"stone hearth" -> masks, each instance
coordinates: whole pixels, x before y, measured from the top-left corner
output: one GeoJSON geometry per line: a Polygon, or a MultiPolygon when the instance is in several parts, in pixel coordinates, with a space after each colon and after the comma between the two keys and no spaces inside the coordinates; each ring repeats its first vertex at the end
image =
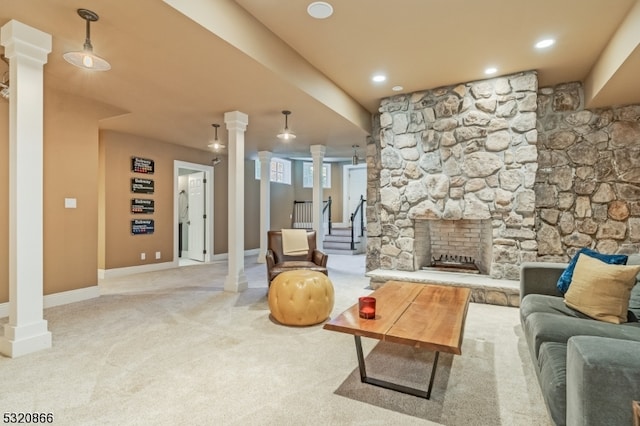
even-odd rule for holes
{"type": "Polygon", "coordinates": [[[370,278],[370,284],[371,288],[376,289],[389,280],[408,281],[429,284],[434,284],[465,287],[471,289],[471,301],[477,303],[482,303],[515,307],[519,306],[519,281],[502,279],[493,279],[484,275],[477,275],[461,273],[456,273],[436,271],[399,271],[376,269],[365,274],[370,278]]]}

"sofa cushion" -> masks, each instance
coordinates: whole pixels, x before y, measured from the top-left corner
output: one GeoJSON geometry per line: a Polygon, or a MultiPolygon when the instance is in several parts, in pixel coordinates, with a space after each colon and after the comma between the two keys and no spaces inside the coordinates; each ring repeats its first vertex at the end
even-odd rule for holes
{"type": "Polygon", "coordinates": [[[555,424],[559,426],[566,424],[566,393],[567,345],[563,343],[551,342],[547,342],[541,345],[538,361],[540,374],[540,384],[542,389],[542,393],[551,416],[555,424]]]}
{"type": "MultiPolygon", "coordinates": [[[[629,322],[634,321],[640,321],[640,276],[636,276],[636,285],[632,288],[630,296],[628,311],[628,317],[627,319],[629,322]]],[[[630,254],[626,265],[636,265],[640,264],[640,254],[630,254]]]]}
{"type": "Polygon", "coordinates": [[[547,342],[551,342],[566,343],[571,336],[582,335],[617,338],[624,340],[640,341],[640,323],[636,323],[613,324],[595,320],[569,316],[562,314],[547,312],[533,312],[527,316],[523,325],[528,344],[534,357],[538,359],[540,344],[547,342]]]}
{"type": "Polygon", "coordinates": [[[627,309],[629,304],[630,292],[636,281],[636,277],[640,270],[640,265],[612,265],[580,253],[576,263],[571,284],[565,295],[565,303],[570,307],[598,320],[619,324],[627,321],[627,309]]]}
{"type": "Polygon", "coordinates": [[[566,305],[563,298],[555,296],[536,294],[529,294],[523,298],[520,304],[520,309],[521,323],[523,324],[531,313],[542,312],[564,316],[588,319],[589,317],[571,308],[566,305]]]}
{"type": "Polygon", "coordinates": [[[566,293],[571,283],[576,263],[580,254],[584,254],[590,257],[596,258],[606,263],[610,264],[625,265],[628,260],[628,256],[620,254],[603,254],[588,248],[581,248],[574,256],[569,263],[567,267],[558,280],[557,285],[558,290],[563,294],[566,293]]]}
{"type": "Polygon", "coordinates": [[[637,281],[631,291],[630,295],[627,320],[629,322],[636,322],[640,321],[640,285],[637,281]]]}
{"type": "Polygon", "coordinates": [[[575,336],[570,339],[567,345],[567,415],[572,424],[583,426],[618,425],[633,425],[632,401],[640,399],[640,343],[613,339],[584,336],[575,336]]]}

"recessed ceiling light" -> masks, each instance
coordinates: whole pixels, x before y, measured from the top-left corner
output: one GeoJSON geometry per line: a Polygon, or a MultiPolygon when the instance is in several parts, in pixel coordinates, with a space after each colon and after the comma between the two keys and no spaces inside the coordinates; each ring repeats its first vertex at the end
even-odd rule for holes
{"type": "Polygon", "coordinates": [[[497,68],[493,67],[490,67],[485,69],[484,73],[488,75],[495,74],[497,72],[497,68]]]}
{"type": "Polygon", "coordinates": [[[546,48],[552,46],[555,42],[555,40],[553,39],[545,39],[536,43],[535,46],[536,48],[541,49],[546,48]]]}
{"type": "Polygon", "coordinates": [[[317,1],[310,4],[307,9],[308,14],[312,17],[318,19],[324,19],[330,17],[333,13],[333,7],[329,3],[322,1],[317,1]]]}
{"type": "Polygon", "coordinates": [[[403,86],[397,85],[392,87],[392,90],[398,92],[398,91],[402,91],[403,90],[403,86]]]}
{"type": "Polygon", "coordinates": [[[386,76],[382,74],[377,74],[372,77],[372,81],[377,82],[383,82],[386,80],[386,76]]]}

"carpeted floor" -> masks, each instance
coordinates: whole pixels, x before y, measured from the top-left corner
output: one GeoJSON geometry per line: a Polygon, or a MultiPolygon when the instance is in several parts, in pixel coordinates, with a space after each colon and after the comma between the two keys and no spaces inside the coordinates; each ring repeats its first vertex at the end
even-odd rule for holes
{"type": "MultiPolygon", "coordinates": [[[[45,310],[54,348],[14,359],[0,357],[0,407],[3,412],[52,412],[58,425],[393,425],[429,424],[462,425],[550,425],[519,324],[517,309],[490,305],[470,304],[461,356],[441,354],[431,401],[360,383],[353,336],[321,329],[323,324],[309,327],[286,327],[271,321],[266,296],[266,267],[249,256],[245,264],[250,289],[240,294],[223,292],[226,263],[192,266],[101,281],[101,298],[45,310]]],[[[368,374],[418,387],[426,387],[432,354],[422,350],[363,338],[368,374]]],[[[329,255],[329,272],[336,291],[335,316],[357,301],[358,296],[370,293],[362,256],[329,255]]]]}

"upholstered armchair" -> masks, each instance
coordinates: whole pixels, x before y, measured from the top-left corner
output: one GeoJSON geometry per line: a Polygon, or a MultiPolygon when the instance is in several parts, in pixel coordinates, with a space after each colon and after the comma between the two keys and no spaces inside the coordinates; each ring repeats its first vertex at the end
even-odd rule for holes
{"type": "Polygon", "coordinates": [[[282,235],[282,231],[268,231],[266,261],[269,287],[274,278],[279,274],[286,271],[293,270],[304,269],[317,271],[328,275],[326,266],[328,258],[328,255],[317,249],[315,231],[307,231],[308,252],[302,255],[294,256],[285,255],[283,250],[282,235]]]}

